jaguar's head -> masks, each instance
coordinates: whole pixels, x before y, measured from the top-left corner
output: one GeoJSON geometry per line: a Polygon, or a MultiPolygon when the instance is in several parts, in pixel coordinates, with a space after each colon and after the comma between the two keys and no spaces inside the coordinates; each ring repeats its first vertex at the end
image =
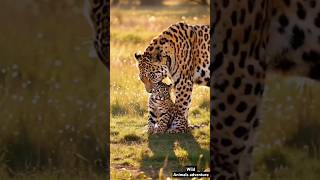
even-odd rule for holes
{"type": "Polygon", "coordinates": [[[137,60],[137,64],[139,71],[139,77],[140,79],[144,84],[146,91],[150,93],[154,84],[155,84],[162,81],[163,79],[167,77],[168,71],[167,65],[160,62],[154,61],[151,60],[151,57],[147,54],[145,54],[135,53],[135,59],[137,60]]]}

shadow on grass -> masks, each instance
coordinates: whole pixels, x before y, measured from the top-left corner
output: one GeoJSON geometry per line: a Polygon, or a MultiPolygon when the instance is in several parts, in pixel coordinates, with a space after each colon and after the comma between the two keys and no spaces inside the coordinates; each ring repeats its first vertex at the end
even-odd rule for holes
{"type": "Polygon", "coordinates": [[[198,171],[201,171],[208,167],[210,158],[209,150],[203,149],[191,133],[184,134],[173,134],[155,135],[151,135],[148,137],[149,147],[152,152],[151,156],[147,155],[143,156],[141,164],[141,170],[145,172],[145,174],[153,179],[158,178],[160,169],[163,168],[164,175],[171,176],[171,172],[176,171],[183,171],[185,170],[184,166],[191,165],[197,165],[198,171]]]}
{"type": "Polygon", "coordinates": [[[279,147],[275,147],[273,148],[272,148],[262,154],[257,161],[257,162],[256,166],[260,167],[264,167],[261,169],[265,169],[266,172],[272,179],[277,178],[278,174],[278,171],[283,168],[293,168],[291,163],[290,161],[290,157],[287,150],[284,148],[279,147]]]}
{"type": "Polygon", "coordinates": [[[297,131],[290,136],[285,143],[290,147],[301,149],[305,150],[309,155],[310,156],[314,158],[319,158],[320,156],[320,130],[319,132],[320,127],[320,123],[316,121],[312,120],[304,120],[306,121],[301,121],[298,125],[297,131]]]}
{"type": "Polygon", "coordinates": [[[116,103],[111,105],[111,112],[112,116],[123,116],[127,114],[128,112],[127,108],[121,105],[117,102],[116,103]]]}

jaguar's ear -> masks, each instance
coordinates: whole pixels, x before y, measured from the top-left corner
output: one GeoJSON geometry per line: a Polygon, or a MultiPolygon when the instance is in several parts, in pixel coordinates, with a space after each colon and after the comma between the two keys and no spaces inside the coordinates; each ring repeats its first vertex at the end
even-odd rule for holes
{"type": "Polygon", "coordinates": [[[142,56],[140,51],[138,52],[137,52],[133,55],[135,55],[135,59],[138,61],[140,61],[142,56]]]}

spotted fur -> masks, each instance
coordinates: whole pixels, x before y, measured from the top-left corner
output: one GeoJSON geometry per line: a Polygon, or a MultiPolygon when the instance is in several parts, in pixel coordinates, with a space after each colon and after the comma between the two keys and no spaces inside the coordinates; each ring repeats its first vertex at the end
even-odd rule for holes
{"type": "Polygon", "coordinates": [[[205,25],[199,26],[198,25],[194,26],[188,25],[184,23],[178,23],[172,25],[155,38],[152,41],[142,54],[137,53],[135,56],[138,61],[139,72],[141,77],[142,76],[152,72],[155,77],[149,77],[142,80],[148,92],[151,89],[153,84],[158,82],[168,76],[174,84],[175,103],[178,108],[184,115],[187,120],[188,112],[191,100],[191,96],[194,84],[204,85],[209,86],[210,82],[209,74],[210,45],[209,26],[205,25]]]}
{"type": "Polygon", "coordinates": [[[320,75],[320,2],[313,0],[248,0],[238,1],[222,0],[212,3],[214,15],[212,22],[212,31],[215,42],[213,51],[211,76],[213,81],[213,86],[211,94],[211,153],[213,157],[211,168],[216,179],[239,180],[246,180],[250,178],[252,163],[251,159],[256,137],[256,132],[260,122],[259,111],[265,84],[265,74],[271,72],[279,72],[286,75],[303,76],[319,81],[320,75]]]}
{"type": "Polygon", "coordinates": [[[92,28],[94,33],[94,41],[93,41],[96,52],[100,60],[108,69],[110,68],[109,53],[109,43],[110,39],[109,24],[110,26],[109,13],[110,15],[109,9],[110,1],[106,0],[84,0],[84,16],[86,17],[92,28]]]}
{"type": "Polygon", "coordinates": [[[161,81],[166,77],[167,77],[168,71],[169,71],[166,65],[162,63],[152,63],[149,58],[150,57],[139,55],[141,54],[136,54],[135,57],[138,63],[139,73],[139,77],[140,79],[144,84],[146,91],[150,93],[153,88],[153,84],[155,84],[161,81]]]}

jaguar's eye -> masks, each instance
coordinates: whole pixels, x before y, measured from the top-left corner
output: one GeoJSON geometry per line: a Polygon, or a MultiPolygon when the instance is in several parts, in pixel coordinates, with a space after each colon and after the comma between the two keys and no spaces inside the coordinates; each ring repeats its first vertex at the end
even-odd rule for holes
{"type": "Polygon", "coordinates": [[[152,72],[151,71],[149,75],[150,77],[151,78],[153,79],[155,76],[156,75],[152,72]]]}

